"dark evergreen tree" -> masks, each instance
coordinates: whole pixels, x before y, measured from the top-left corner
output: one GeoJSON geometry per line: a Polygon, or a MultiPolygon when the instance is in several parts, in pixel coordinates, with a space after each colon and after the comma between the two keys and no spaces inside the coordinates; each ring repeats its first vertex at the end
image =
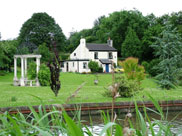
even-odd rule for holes
{"type": "Polygon", "coordinates": [[[159,56],[159,61],[160,61],[156,68],[157,69],[159,73],[156,77],[158,80],[158,82],[162,88],[170,89],[172,87],[177,84],[177,78],[179,75],[180,70],[181,72],[182,66],[182,38],[176,30],[177,29],[173,29],[173,26],[170,24],[168,22],[161,34],[161,37],[156,38],[157,41],[156,41],[155,45],[152,45],[155,51],[155,54],[158,58],[159,56]]]}
{"type": "Polygon", "coordinates": [[[122,45],[121,54],[122,56],[126,58],[129,57],[134,57],[141,58],[141,52],[142,54],[141,49],[141,43],[136,34],[134,30],[130,27],[129,26],[128,31],[126,37],[122,45]]]}

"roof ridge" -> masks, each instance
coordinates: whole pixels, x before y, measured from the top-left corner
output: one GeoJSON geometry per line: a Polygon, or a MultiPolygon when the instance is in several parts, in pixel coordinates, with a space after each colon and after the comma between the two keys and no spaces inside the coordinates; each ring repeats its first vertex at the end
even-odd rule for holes
{"type": "Polygon", "coordinates": [[[87,43],[86,46],[90,51],[117,51],[115,48],[110,46],[106,43],[102,44],[92,43],[87,43]]]}
{"type": "Polygon", "coordinates": [[[85,43],[88,44],[98,44],[105,45],[109,45],[106,43],[85,43]]]}

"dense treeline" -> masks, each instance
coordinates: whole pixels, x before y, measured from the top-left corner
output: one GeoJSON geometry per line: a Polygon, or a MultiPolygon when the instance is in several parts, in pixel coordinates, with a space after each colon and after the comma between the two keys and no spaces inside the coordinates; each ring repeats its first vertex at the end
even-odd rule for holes
{"type": "Polygon", "coordinates": [[[17,50],[17,46],[18,46],[17,40],[3,40],[5,41],[0,41],[0,70],[3,70],[11,72],[12,71],[11,68],[14,63],[13,62],[13,57],[17,50]]]}
{"type": "Polygon", "coordinates": [[[79,32],[72,32],[67,42],[67,51],[71,52],[77,47],[79,43],[79,39],[82,37],[86,38],[87,42],[91,42],[102,43],[107,41],[108,37],[112,39],[114,43],[114,47],[118,50],[118,54],[120,58],[121,57],[125,58],[131,56],[136,57],[140,59],[140,62],[144,61],[148,61],[149,62],[155,58],[153,51],[154,51],[152,47],[149,46],[151,45],[156,41],[154,37],[159,37],[161,32],[163,31],[163,28],[168,21],[172,24],[174,28],[175,26],[180,34],[182,33],[182,12],[174,13],[170,15],[164,15],[160,17],[156,17],[156,16],[152,14],[145,16],[143,16],[141,12],[137,10],[125,11],[127,10],[122,10],[122,11],[111,13],[108,17],[102,16],[95,21],[94,24],[93,28],[89,29],[85,29],[79,32]]]}
{"type": "Polygon", "coordinates": [[[143,16],[141,12],[137,10],[125,11],[127,10],[122,10],[122,11],[111,13],[108,17],[102,16],[95,21],[93,28],[89,29],[85,29],[79,32],[72,32],[67,42],[67,51],[72,52],[79,44],[79,39],[84,36],[88,42],[105,43],[109,37],[113,40],[114,46],[118,51],[118,55],[120,60],[130,57],[135,57],[139,59],[139,63],[145,67],[145,72],[152,76],[155,76],[158,81],[159,85],[164,88],[170,89],[176,85],[181,85],[181,81],[182,77],[181,75],[182,71],[182,67],[181,63],[182,57],[181,53],[182,49],[182,12],[173,13],[169,15],[168,14],[158,17],[152,14],[145,16],[143,16]]]}
{"type": "Polygon", "coordinates": [[[51,53],[50,52],[53,48],[51,39],[54,39],[55,44],[60,57],[63,61],[67,57],[59,54],[64,54],[71,53],[79,44],[80,38],[84,37],[88,43],[105,43],[109,37],[113,40],[114,46],[118,52],[119,59],[123,60],[124,58],[131,57],[135,57],[139,59],[139,63],[143,65],[147,73],[153,76],[160,75],[160,81],[162,81],[163,86],[169,88],[170,84],[175,84],[176,78],[181,79],[181,77],[177,76],[180,71],[182,71],[181,65],[176,63],[180,61],[173,61],[176,60],[182,60],[182,56],[179,52],[182,48],[182,11],[170,14],[171,15],[166,14],[162,16],[158,17],[152,14],[145,16],[143,16],[141,12],[137,10],[124,10],[120,11],[111,13],[108,17],[104,16],[99,17],[98,19],[94,21],[94,26],[90,29],[84,29],[78,32],[71,32],[70,36],[67,40],[63,33],[61,28],[56,22],[53,18],[46,13],[36,13],[22,25],[19,36],[16,40],[12,40],[0,41],[0,70],[5,70],[10,71],[13,64],[13,55],[17,53],[19,54],[32,53],[39,53],[43,55],[42,61],[47,62],[50,58],[51,53]],[[168,71],[174,71],[174,69],[178,70],[172,73],[168,71]],[[175,64],[171,65],[171,61],[172,63],[176,62],[175,64]],[[164,70],[165,67],[168,70],[164,70]],[[167,79],[168,76],[171,79],[167,79]]]}

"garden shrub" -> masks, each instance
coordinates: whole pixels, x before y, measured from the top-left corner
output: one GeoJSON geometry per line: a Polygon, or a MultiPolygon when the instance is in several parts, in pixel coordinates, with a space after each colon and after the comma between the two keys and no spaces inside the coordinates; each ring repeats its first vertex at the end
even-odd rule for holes
{"type": "Polygon", "coordinates": [[[101,67],[99,67],[98,72],[98,73],[102,73],[103,72],[103,68],[101,67]]]}
{"type": "Polygon", "coordinates": [[[38,78],[41,86],[49,86],[50,84],[50,71],[48,67],[44,64],[41,64],[40,69],[38,74],[38,78]]]}
{"type": "Polygon", "coordinates": [[[145,77],[145,70],[143,66],[138,65],[138,59],[136,58],[131,57],[127,58],[125,61],[124,60],[121,64],[124,69],[124,72],[128,80],[136,80],[140,85],[141,79],[142,81],[145,77]]]}
{"type": "Polygon", "coordinates": [[[145,61],[142,62],[142,66],[144,66],[146,73],[147,73],[151,76],[153,77],[157,75],[158,73],[158,72],[155,67],[158,65],[159,61],[159,59],[154,59],[149,62],[145,61]]]}
{"type": "MultiPolygon", "coordinates": [[[[129,80],[124,76],[118,76],[120,77],[116,77],[115,80],[115,84],[118,84],[119,86],[117,92],[119,93],[119,97],[124,97],[128,98],[133,96],[142,89],[138,83],[137,81],[129,80]]],[[[106,90],[103,95],[107,97],[112,97],[112,94],[111,85],[107,88],[105,88],[106,90]]]]}
{"type": "Polygon", "coordinates": [[[117,83],[119,83],[119,86],[118,91],[121,97],[131,97],[136,93],[141,90],[141,89],[137,81],[128,80],[123,76],[119,77],[117,77],[116,80],[117,83]]]}
{"type": "Polygon", "coordinates": [[[6,74],[7,73],[3,70],[0,70],[0,76],[5,76],[6,74]]]}
{"type": "Polygon", "coordinates": [[[28,74],[30,79],[35,79],[36,77],[36,63],[34,62],[30,62],[28,66],[28,74]]]}
{"type": "Polygon", "coordinates": [[[98,62],[92,61],[91,60],[88,64],[88,66],[91,70],[92,73],[94,73],[98,72],[99,68],[99,66],[98,62]]]}

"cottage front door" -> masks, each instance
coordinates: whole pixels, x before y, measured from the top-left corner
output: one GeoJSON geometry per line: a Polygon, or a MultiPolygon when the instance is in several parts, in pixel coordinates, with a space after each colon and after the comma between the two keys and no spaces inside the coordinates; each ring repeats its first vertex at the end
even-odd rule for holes
{"type": "Polygon", "coordinates": [[[106,64],[106,71],[108,74],[109,70],[109,64],[106,64]]]}

